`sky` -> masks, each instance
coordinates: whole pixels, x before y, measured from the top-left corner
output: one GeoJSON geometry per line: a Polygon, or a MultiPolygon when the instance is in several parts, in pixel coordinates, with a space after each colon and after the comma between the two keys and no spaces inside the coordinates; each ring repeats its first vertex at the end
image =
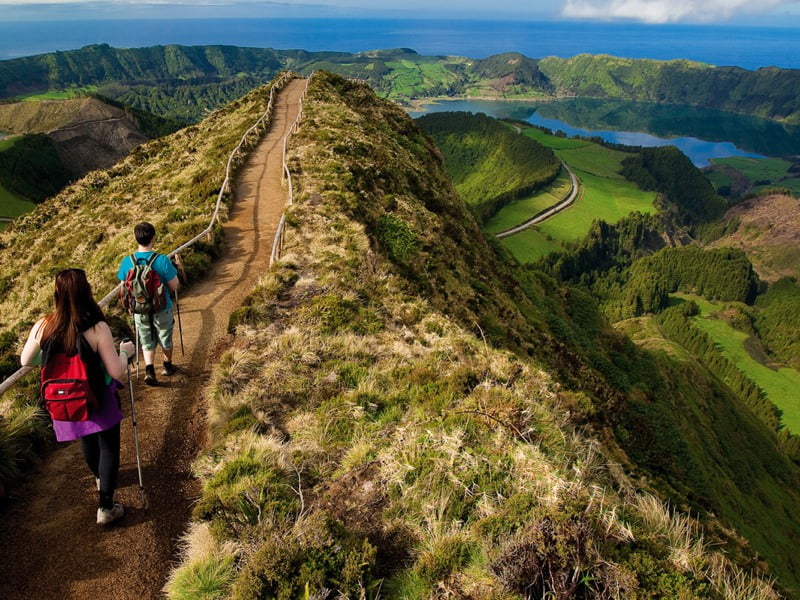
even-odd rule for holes
{"type": "Polygon", "coordinates": [[[356,17],[439,18],[443,17],[542,20],[621,22],[637,22],[650,24],[686,23],[766,25],[800,27],[800,0],[491,0],[350,0],[285,0],[276,2],[258,0],[0,0],[0,21],[28,19],[37,20],[45,15],[108,18],[238,17],[356,17]]]}

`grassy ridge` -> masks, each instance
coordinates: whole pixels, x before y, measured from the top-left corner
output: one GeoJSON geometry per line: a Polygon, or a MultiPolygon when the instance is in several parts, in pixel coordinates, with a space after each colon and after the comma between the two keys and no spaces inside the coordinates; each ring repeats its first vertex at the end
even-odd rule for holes
{"type": "MultiPolygon", "coordinates": [[[[614,460],[593,452],[625,456],[613,445],[595,445],[575,428],[574,415],[614,405],[616,397],[577,354],[567,358],[564,344],[593,346],[608,333],[584,296],[572,294],[564,305],[549,279],[526,278],[494,254],[444,175],[433,148],[399,109],[377,100],[365,86],[320,73],[308,91],[303,124],[289,151],[299,201],[289,210],[285,257],[262,280],[233,320],[238,342],[221,360],[209,389],[210,449],[195,464],[204,486],[182,563],[167,586],[169,598],[190,598],[203,586],[235,599],[311,595],[326,589],[351,597],[429,598],[445,587],[454,595],[486,598],[559,597],[719,597],[726,586],[712,564],[734,573],[722,555],[708,553],[696,523],[636,489],[621,468],[595,468],[614,460]],[[560,386],[532,355],[565,361],[551,372],[587,387],[560,386]],[[568,582],[575,571],[582,575],[573,588],[568,582]],[[509,353],[500,346],[516,346],[522,353],[509,353]]],[[[649,447],[670,457],[669,443],[681,444],[679,435],[657,433],[649,447]]],[[[776,597],[762,587],[741,592],[776,597]]],[[[632,377],[643,365],[628,366],[632,377]]]]}

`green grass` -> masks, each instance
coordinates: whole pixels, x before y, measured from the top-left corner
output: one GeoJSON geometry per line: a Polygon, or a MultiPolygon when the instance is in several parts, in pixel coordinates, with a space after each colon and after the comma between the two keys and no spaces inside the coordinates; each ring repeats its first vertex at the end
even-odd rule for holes
{"type": "Polygon", "coordinates": [[[685,301],[694,301],[699,308],[701,317],[706,317],[723,309],[724,307],[724,303],[710,301],[701,296],[692,295],[680,292],[670,294],[670,305],[685,301]]]}
{"type": "MultiPolygon", "coordinates": [[[[768,158],[728,157],[729,158],[714,159],[710,162],[715,165],[725,165],[741,172],[750,182],[756,192],[775,187],[787,188],[796,196],[800,196],[800,175],[788,172],[792,162],[779,158],[768,158]]],[[[721,173],[710,173],[706,176],[717,189],[732,183],[731,178],[721,173]]]]}
{"type": "Polygon", "coordinates": [[[539,212],[564,200],[569,194],[571,187],[570,177],[563,167],[555,181],[543,189],[526,198],[514,202],[504,207],[485,224],[484,230],[490,233],[496,233],[511,228],[524,222],[539,212]]]}
{"type": "MultiPolygon", "coordinates": [[[[628,154],[583,140],[553,136],[535,128],[524,129],[525,134],[551,149],[574,170],[581,188],[578,199],[571,207],[537,226],[538,232],[526,231],[503,240],[504,245],[523,263],[530,262],[552,251],[560,250],[559,242],[566,243],[580,240],[585,236],[594,220],[603,220],[614,224],[632,212],[653,213],[657,211],[653,203],[657,194],[640,190],[637,185],[624,179],[619,173],[621,162],[628,154]],[[545,244],[541,249],[533,246],[540,243],[545,244]],[[525,236],[520,240],[513,240],[518,236],[525,236]]],[[[493,220],[486,231],[495,232],[509,227],[499,225],[510,222],[512,213],[518,219],[523,211],[515,203],[502,211],[493,220]]],[[[539,211],[533,210],[529,216],[539,211]]]]}
{"type": "MultiPolygon", "coordinates": [[[[33,209],[36,204],[18,196],[7,190],[0,184],[0,217],[15,217],[23,214],[33,209]]],[[[17,138],[13,137],[0,139],[0,153],[12,146],[17,138]]],[[[0,229],[5,228],[5,223],[0,222],[0,229]]]]}
{"type": "Polygon", "coordinates": [[[385,65],[394,71],[388,76],[392,83],[390,96],[419,97],[425,95],[432,82],[445,84],[456,81],[454,75],[440,63],[417,63],[407,60],[399,61],[387,61],[385,65]]]}
{"type": "Polygon", "coordinates": [[[590,142],[578,139],[554,136],[547,133],[537,128],[527,128],[523,130],[524,134],[530,137],[544,145],[551,148],[555,151],[562,150],[569,150],[594,145],[590,142]]]}
{"type": "Polygon", "coordinates": [[[731,186],[733,183],[733,179],[728,173],[717,171],[713,171],[704,173],[705,177],[709,180],[716,190],[726,186],[731,186]]]}
{"type": "Polygon", "coordinates": [[[736,169],[743,173],[747,178],[753,181],[768,179],[773,181],[787,177],[788,170],[792,163],[783,159],[777,158],[768,158],[764,159],[745,157],[728,157],[728,158],[711,159],[712,164],[717,164],[726,165],[736,169]]]}
{"type": "Polygon", "coordinates": [[[657,211],[654,205],[655,192],[644,192],[631,182],[595,175],[576,169],[576,175],[579,179],[582,188],[578,199],[571,207],[540,224],[539,228],[544,234],[562,242],[578,241],[586,235],[593,221],[598,220],[615,223],[634,211],[645,213],[653,213],[657,211]]]}
{"type": "Polygon", "coordinates": [[[501,239],[501,243],[522,263],[529,263],[534,262],[552,252],[557,252],[563,250],[563,246],[556,241],[548,238],[535,226],[514,235],[501,239]]]}
{"type": "Polygon", "coordinates": [[[17,99],[24,101],[59,100],[71,99],[97,90],[97,86],[85,86],[80,88],[72,88],[65,90],[53,90],[46,92],[39,93],[21,96],[17,99]]]}
{"type": "Polygon", "coordinates": [[[16,217],[26,213],[34,208],[36,204],[17,196],[0,186],[0,216],[5,217],[16,217]]]}
{"type": "Polygon", "coordinates": [[[720,347],[722,354],[736,365],[739,370],[764,390],[768,397],[783,413],[781,421],[792,433],[800,434],[800,379],[800,373],[794,369],[787,367],[772,369],[755,360],[747,351],[744,344],[750,335],[734,328],[725,321],[715,317],[715,313],[724,308],[724,304],[711,302],[700,297],[683,294],[674,294],[675,297],[694,301],[700,307],[701,315],[695,318],[696,324],[711,337],[720,347]]]}
{"type": "Polygon", "coordinates": [[[797,178],[785,179],[771,184],[767,184],[756,187],[756,191],[761,191],[772,188],[786,188],[796,197],[800,197],[800,177],[797,178]]]}
{"type": "Polygon", "coordinates": [[[701,329],[711,336],[720,347],[723,355],[730,360],[753,381],[764,390],[768,397],[783,413],[781,423],[794,433],[800,433],[800,397],[797,392],[800,388],[800,374],[794,369],[786,367],[778,369],[772,369],[754,360],[744,347],[744,343],[750,336],[746,333],[736,330],[723,320],[707,317],[698,317],[695,322],[701,329]]]}

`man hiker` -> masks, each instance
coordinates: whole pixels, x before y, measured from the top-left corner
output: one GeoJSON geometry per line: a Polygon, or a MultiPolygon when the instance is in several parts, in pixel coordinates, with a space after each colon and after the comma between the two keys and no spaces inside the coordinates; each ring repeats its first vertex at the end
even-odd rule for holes
{"type": "Polygon", "coordinates": [[[166,376],[172,376],[177,370],[172,362],[173,344],[172,336],[174,325],[173,305],[170,292],[176,293],[179,286],[179,281],[177,269],[166,255],[157,253],[153,250],[156,232],[154,226],[147,221],[135,225],[134,234],[138,247],[135,253],[124,258],[118,270],[118,279],[123,282],[122,298],[126,308],[134,314],[134,320],[145,362],[145,384],[154,386],[158,384],[154,364],[157,344],[162,347],[164,359],[162,374],[166,376]],[[154,285],[153,291],[148,289],[154,285]]]}

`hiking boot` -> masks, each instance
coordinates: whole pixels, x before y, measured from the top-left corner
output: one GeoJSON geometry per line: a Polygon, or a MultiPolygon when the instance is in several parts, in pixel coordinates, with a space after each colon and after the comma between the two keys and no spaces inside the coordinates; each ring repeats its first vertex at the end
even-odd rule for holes
{"type": "Polygon", "coordinates": [[[177,372],[177,368],[173,364],[171,361],[164,361],[163,365],[162,374],[166,376],[172,376],[177,372]]]}
{"type": "Polygon", "coordinates": [[[144,380],[145,384],[152,386],[156,386],[158,383],[155,372],[154,365],[146,365],[145,370],[145,375],[144,380]]]}
{"type": "Polygon", "coordinates": [[[112,508],[106,508],[100,507],[97,511],[97,525],[108,525],[120,519],[125,513],[124,507],[118,503],[114,503],[112,508]]]}

